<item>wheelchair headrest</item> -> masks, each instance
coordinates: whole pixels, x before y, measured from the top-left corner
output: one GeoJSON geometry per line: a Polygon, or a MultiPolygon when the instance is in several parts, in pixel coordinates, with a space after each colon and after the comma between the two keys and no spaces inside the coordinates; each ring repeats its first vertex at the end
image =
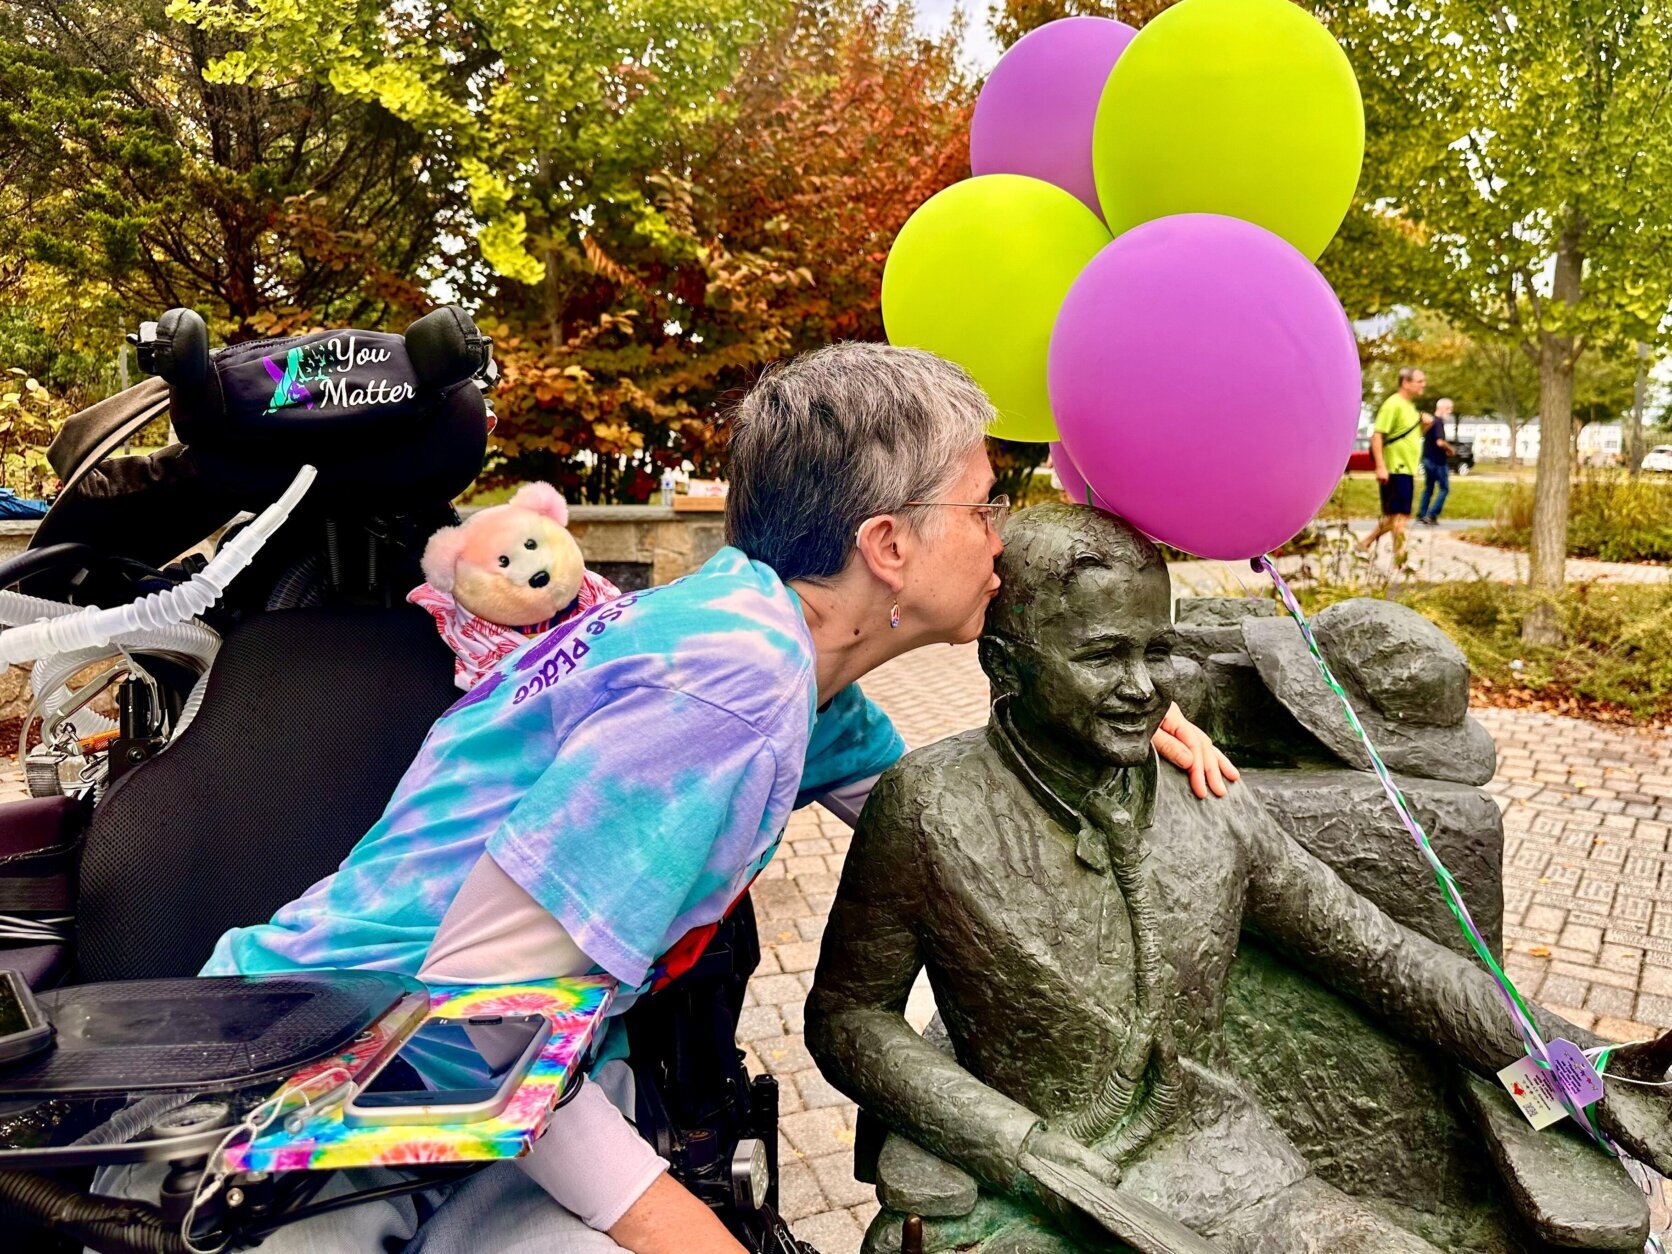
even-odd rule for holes
{"type": "Polygon", "coordinates": [[[447,305],[416,320],[403,335],[346,328],[244,343],[211,352],[206,322],[192,309],[173,309],[141,328],[140,364],[166,381],[173,427],[198,460],[231,479],[285,478],[304,462],[320,467],[315,499],[343,490],[363,497],[390,494],[443,493],[446,500],[468,486],[480,469],[488,430],[487,405],[475,381],[492,369],[491,342],[462,310],[447,305]]]}

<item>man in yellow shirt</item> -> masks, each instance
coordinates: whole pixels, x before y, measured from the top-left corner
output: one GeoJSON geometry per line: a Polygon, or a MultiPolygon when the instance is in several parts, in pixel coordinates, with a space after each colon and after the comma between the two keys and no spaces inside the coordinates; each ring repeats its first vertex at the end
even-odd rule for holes
{"type": "Polygon", "coordinates": [[[1402,565],[1405,537],[1411,518],[1414,493],[1414,481],[1423,443],[1421,418],[1413,402],[1425,391],[1426,379],[1423,370],[1404,366],[1399,372],[1399,389],[1382,403],[1375,420],[1370,448],[1380,489],[1381,518],[1377,525],[1359,544],[1369,551],[1381,536],[1391,532],[1394,538],[1395,566],[1402,565]]]}

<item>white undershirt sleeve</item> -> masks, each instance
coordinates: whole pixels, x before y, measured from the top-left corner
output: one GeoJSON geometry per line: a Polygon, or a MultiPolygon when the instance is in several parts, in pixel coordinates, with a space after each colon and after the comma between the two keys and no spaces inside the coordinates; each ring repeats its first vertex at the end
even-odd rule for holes
{"type": "Polygon", "coordinates": [[[856,827],[861,811],[879,777],[874,775],[842,786],[819,795],[816,800],[851,828],[856,827]]]}
{"type": "MultiPolygon", "coordinates": [[[[500,984],[586,974],[598,969],[562,926],[487,854],[481,855],[444,916],[418,975],[427,984],[500,984]]],[[[596,1082],[584,1081],[573,1099],[554,1113],[542,1139],[516,1163],[558,1203],[590,1226],[603,1232],[614,1225],[668,1167],[596,1082]]]]}

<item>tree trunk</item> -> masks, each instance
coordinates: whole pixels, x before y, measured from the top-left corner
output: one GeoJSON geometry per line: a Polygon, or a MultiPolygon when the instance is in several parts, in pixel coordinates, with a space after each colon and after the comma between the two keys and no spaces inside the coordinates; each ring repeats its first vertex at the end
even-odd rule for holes
{"type": "MultiPolygon", "coordinates": [[[[1522,629],[1522,639],[1529,644],[1558,645],[1564,640],[1556,605],[1565,584],[1565,566],[1574,441],[1564,437],[1573,430],[1574,336],[1543,330],[1539,331],[1541,440],[1536,472],[1533,519],[1529,549],[1529,581],[1535,600],[1522,629]]],[[[1562,313],[1580,298],[1583,260],[1578,247],[1578,229],[1570,226],[1562,235],[1556,259],[1551,297],[1562,313]]]]}
{"type": "Polygon", "coordinates": [[[1636,479],[1640,474],[1642,461],[1645,454],[1643,430],[1643,422],[1645,406],[1648,345],[1640,341],[1636,343],[1637,361],[1634,389],[1634,406],[1628,426],[1625,454],[1630,476],[1636,479]]]}

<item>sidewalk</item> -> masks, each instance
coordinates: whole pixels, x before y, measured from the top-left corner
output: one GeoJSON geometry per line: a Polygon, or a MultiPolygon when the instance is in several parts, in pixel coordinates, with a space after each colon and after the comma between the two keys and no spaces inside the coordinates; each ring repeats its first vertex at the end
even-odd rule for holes
{"type": "MultiPolygon", "coordinates": [[[[1490,525],[1483,520],[1445,520],[1436,528],[1413,525],[1406,536],[1410,565],[1406,578],[1424,582],[1447,582],[1483,579],[1501,583],[1525,583],[1528,571],[1528,558],[1525,552],[1498,549],[1465,541],[1464,534],[1490,525]]],[[[1168,563],[1176,595],[1242,595],[1252,589],[1266,590],[1266,579],[1253,573],[1245,562],[1191,560],[1168,563]]],[[[1642,583],[1666,583],[1672,574],[1667,564],[1605,562],[1571,557],[1566,564],[1567,582],[1642,583]]],[[[1383,570],[1392,568],[1392,537],[1383,537],[1376,551],[1376,562],[1383,570]]],[[[1302,565],[1301,557],[1278,558],[1279,570],[1288,578],[1302,565]]],[[[1356,536],[1368,533],[1374,523],[1356,519],[1350,525],[1356,536]]]]}
{"type": "MultiPolygon", "coordinates": [[[[1626,731],[1543,714],[1488,709],[1475,712],[1500,746],[1499,775],[1489,787],[1505,813],[1506,966],[1522,991],[1584,1027],[1616,1040],[1637,1039],[1672,1025],[1672,757],[1672,737],[1626,731]]],[[[801,1038],[803,1006],[848,839],[845,826],[815,807],[792,819],[783,849],[754,889],[764,954],[738,1034],[752,1058],[783,1082],[782,1208],[798,1233],[825,1254],[854,1254],[876,1207],[873,1190],[852,1180],[854,1108],[819,1076],[801,1038]]],[[[881,668],[865,682],[866,691],[888,711],[911,746],[919,746],[985,721],[988,698],[973,646],[923,649],[881,668]]],[[[920,986],[907,1013],[920,1027],[930,1012],[926,987],[920,986]]]]}

